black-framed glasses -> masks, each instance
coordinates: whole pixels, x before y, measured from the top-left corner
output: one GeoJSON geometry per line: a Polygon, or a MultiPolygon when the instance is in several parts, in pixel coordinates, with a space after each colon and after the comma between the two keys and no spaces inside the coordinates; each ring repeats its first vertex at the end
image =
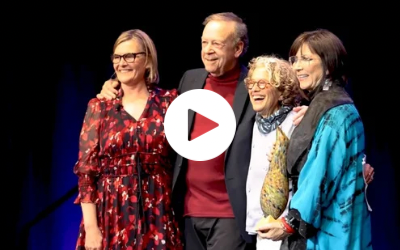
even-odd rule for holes
{"type": "Polygon", "coordinates": [[[247,79],[245,79],[245,84],[247,88],[247,89],[251,90],[256,84],[260,89],[265,89],[269,83],[267,81],[263,80],[256,81],[247,79]]]}
{"type": "Polygon", "coordinates": [[[302,65],[310,65],[310,62],[314,59],[304,56],[299,57],[295,56],[291,56],[290,58],[289,56],[289,61],[291,65],[294,65],[296,63],[300,63],[302,65]]]}
{"type": "Polygon", "coordinates": [[[138,52],[136,53],[128,53],[121,55],[113,54],[111,57],[112,62],[115,64],[119,63],[121,60],[122,57],[127,63],[133,63],[138,55],[143,54],[147,54],[144,52],[138,52]]]}

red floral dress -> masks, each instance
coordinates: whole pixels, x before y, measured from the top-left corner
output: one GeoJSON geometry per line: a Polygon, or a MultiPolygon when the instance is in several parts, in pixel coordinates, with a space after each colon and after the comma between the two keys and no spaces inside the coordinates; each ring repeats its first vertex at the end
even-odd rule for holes
{"type": "MultiPolygon", "coordinates": [[[[169,155],[171,150],[165,136],[163,125],[164,116],[171,101],[177,97],[177,90],[168,91],[157,88],[149,88],[150,94],[146,105],[140,119],[136,120],[125,111],[121,104],[120,98],[112,101],[101,101],[96,98],[89,101],[80,136],[79,158],[74,168],[74,173],[78,176],[79,194],[74,203],[78,204],[87,202],[96,204],[98,225],[103,235],[103,249],[133,250],[137,249],[168,250],[172,249],[177,250],[183,249],[181,241],[181,234],[176,223],[171,206],[172,168],[169,155]]],[[[84,223],[82,219],[76,250],[85,250],[85,236],[84,223]]]]}

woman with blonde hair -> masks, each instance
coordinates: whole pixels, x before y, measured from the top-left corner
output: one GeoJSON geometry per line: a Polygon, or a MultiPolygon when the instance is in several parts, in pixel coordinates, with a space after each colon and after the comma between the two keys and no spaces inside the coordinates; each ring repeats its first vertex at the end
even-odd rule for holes
{"type": "Polygon", "coordinates": [[[89,101],[80,136],[78,161],[74,167],[74,172],[78,177],[79,194],[75,202],[82,207],[83,219],[80,226],[76,250],[128,249],[177,250],[182,249],[181,236],[171,208],[172,166],[169,156],[171,151],[164,132],[163,119],[170,104],[177,96],[177,91],[160,89],[156,86],[158,82],[157,53],[154,43],[147,34],[136,29],[123,32],[115,43],[111,59],[120,88],[117,98],[113,100],[101,100],[95,97],[89,101]]]}

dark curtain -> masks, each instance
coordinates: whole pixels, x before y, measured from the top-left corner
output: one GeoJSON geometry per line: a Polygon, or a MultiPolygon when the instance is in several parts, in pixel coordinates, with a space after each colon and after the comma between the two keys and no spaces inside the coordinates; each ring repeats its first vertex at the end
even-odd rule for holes
{"type": "Polygon", "coordinates": [[[77,158],[79,134],[87,102],[99,92],[104,81],[110,77],[112,70],[109,59],[114,41],[122,31],[134,28],[142,29],[153,38],[158,50],[162,88],[176,88],[184,70],[202,66],[200,55],[200,39],[203,27],[202,22],[207,15],[217,12],[232,11],[243,17],[248,24],[250,39],[250,49],[242,61],[245,65],[251,57],[263,54],[276,54],[286,58],[292,41],[301,32],[317,28],[328,28],[342,38],[349,52],[353,69],[350,90],[362,116],[366,130],[368,162],[376,168],[375,179],[368,190],[368,197],[372,207],[373,249],[395,249],[398,244],[399,226],[398,182],[399,170],[395,165],[394,145],[397,140],[395,93],[389,84],[398,84],[388,74],[383,55],[391,51],[389,44],[382,46],[376,45],[385,32],[381,28],[391,24],[383,19],[383,24],[369,25],[370,15],[363,15],[352,21],[346,18],[359,13],[342,6],[317,15],[321,10],[298,10],[295,6],[285,5],[257,8],[258,4],[233,8],[214,8],[178,6],[168,11],[154,11],[150,3],[145,6],[132,5],[114,7],[117,3],[104,6],[108,11],[94,10],[101,7],[66,4],[60,2],[60,6],[48,6],[46,11],[40,5],[20,7],[28,12],[18,18],[3,20],[14,24],[4,29],[6,44],[3,48],[3,61],[6,65],[2,93],[7,115],[3,118],[5,144],[4,165],[5,221],[11,225],[7,238],[14,244],[26,249],[37,250],[55,249],[66,250],[74,249],[81,217],[80,206],[72,205],[76,194],[77,177],[72,174],[72,168],[77,158]],[[294,8],[291,13],[286,8],[294,8]]]}

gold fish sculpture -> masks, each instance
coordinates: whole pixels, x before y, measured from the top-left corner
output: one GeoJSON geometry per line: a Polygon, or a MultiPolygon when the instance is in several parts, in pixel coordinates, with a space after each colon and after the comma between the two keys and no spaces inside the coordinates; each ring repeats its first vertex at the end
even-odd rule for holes
{"type": "Polygon", "coordinates": [[[279,218],[285,210],[288,202],[289,196],[289,181],[287,173],[286,162],[286,155],[289,142],[289,138],[285,134],[279,126],[276,130],[276,140],[273,151],[271,154],[271,160],[268,172],[265,177],[262,188],[261,193],[261,207],[265,217],[271,216],[275,219],[279,218]]]}

